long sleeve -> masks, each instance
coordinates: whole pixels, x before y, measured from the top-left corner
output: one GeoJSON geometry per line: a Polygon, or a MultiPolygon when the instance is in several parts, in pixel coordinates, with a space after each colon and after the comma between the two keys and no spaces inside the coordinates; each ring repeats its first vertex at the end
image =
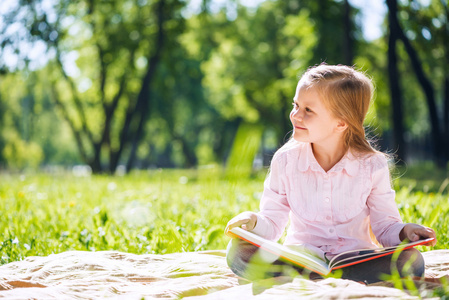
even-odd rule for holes
{"type": "Polygon", "coordinates": [[[376,248],[369,234],[370,225],[378,241],[385,246],[394,246],[400,243],[399,234],[404,227],[395,200],[395,193],[391,186],[387,161],[383,154],[356,156],[350,151],[326,173],[316,160],[310,143],[297,143],[276,153],[272,161],[270,172],[265,181],[256,226],[252,231],[265,238],[276,241],[281,237],[290,219],[290,226],[284,242],[289,245],[307,244],[318,248],[324,252],[335,254],[356,249],[376,248]]]}
{"type": "Polygon", "coordinates": [[[371,176],[372,180],[372,189],[367,202],[370,212],[370,220],[373,232],[380,243],[384,246],[394,246],[400,244],[399,234],[405,224],[403,224],[395,201],[395,193],[391,186],[388,165],[384,156],[374,156],[371,176]]]}
{"type": "Polygon", "coordinates": [[[289,218],[290,207],[287,198],[285,167],[286,163],[286,153],[280,153],[279,155],[275,155],[271,163],[270,171],[264,183],[264,189],[260,205],[260,211],[257,215],[257,222],[256,226],[253,230],[253,232],[261,236],[270,240],[278,240],[281,236],[288,222],[289,218]]]}

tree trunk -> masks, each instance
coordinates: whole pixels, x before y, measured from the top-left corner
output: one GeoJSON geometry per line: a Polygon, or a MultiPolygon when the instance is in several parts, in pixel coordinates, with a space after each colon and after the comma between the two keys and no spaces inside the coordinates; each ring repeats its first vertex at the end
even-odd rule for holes
{"type": "Polygon", "coordinates": [[[150,91],[150,86],[157,68],[161,59],[161,54],[164,42],[164,32],[163,28],[164,22],[164,1],[160,0],[158,4],[157,15],[158,13],[158,32],[156,44],[156,50],[149,60],[149,68],[144,80],[144,84],[139,94],[136,107],[140,112],[139,123],[135,132],[130,155],[128,159],[126,167],[127,173],[133,168],[136,157],[137,148],[142,138],[144,125],[147,120],[149,113],[150,91]]]}
{"type": "MultiPolygon", "coordinates": [[[[289,115],[290,112],[292,107],[290,102],[284,100],[281,104],[281,112],[280,116],[281,118],[281,131],[279,137],[278,145],[279,147],[286,143],[289,139],[291,135],[292,129],[292,125],[290,120],[289,115]]],[[[284,99],[281,94],[281,99],[284,99]]]]}
{"type": "Polygon", "coordinates": [[[400,26],[397,14],[397,0],[387,0],[387,4],[389,8],[391,18],[390,21],[390,28],[393,28],[397,34],[397,36],[403,43],[406,51],[411,61],[412,66],[417,79],[421,86],[426,97],[430,120],[432,137],[434,149],[434,159],[437,166],[441,167],[444,163],[443,155],[444,149],[443,137],[441,133],[435,98],[434,88],[424,72],[422,65],[415,50],[408,39],[400,26]]]}
{"type": "Polygon", "coordinates": [[[181,142],[182,150],[183,153],[186,160],[185,165],[185,167],[190,168],[196,166],[198,162],[197,155],[196,157],[195,151],[193,151],[186,140],[186,139],[181,136],[174,136],[175,139],[181,142]]]}
{"type": "Polygon", "coordinates": [[[342,45],[344,64],[348,65],[352,65],[353,63],[353,45],[352,32],[351,11],[351,7],[348,0],[345,0],[344,3],[343,27],[343,45],[342,45]]]}
{"type": "Polygon", "coordinates": [[[156,49],[148,60],[148,66],[147,71],[142,81],[141,89],[138,96],[136,104],[133,108],[129,108],[125,118],[124,125],[120,135],[120,144],[119,149],[115,151],[111,150],[110,155],[110,172],[113,173],[117,167],[121,156],[125,147],[132,141],[130,155],[127,161],[127,173],[132,169],[135,159],[138,144],[142,138],[143,128],[148,116],[149,111],[150,91],[150,85],[153,80],[156,69],[159,63],[164,40],[164,32],[163,25],[165,21],[164,18],[164,0],[160,0],[158,3],[157,13],[158,21],[158,34],[156,40],[156,49]],[[132,122],[137,122],[137,125],[134,130],[131,128],[132,122]]]}
{"type": "Polygon", "coordinates": [[[398,36],[397,28],[394,21],[397,11],[396,0],[387,0],[389,11],[388,17],[389,23],[388,52],[388,69],[391,99],[393,111],[392,117],[393,121],[393,141],[394,145],[393,148],[396,154],[397,163],[403,163],[405,160],[407,151],[404,139],[403,114],[402,105],[402,95],[400,87],[400,77],[397,65],[397,54],[396,47],[398,36]]]}
{"type": "Polygon", "coordinates": [[[443,44],[445,56],[445,76],[443,84],[444,97],[443,102],[443,132],[444,136],[445,148],[444,154],[445,166],[447,169],[447,163],[449,160],[449,70],[448,72],[449,64],[449,4],[443,4],[446,17],[446,23],[443,29],[443,44]]]}
{"type": "MultiPolygon", "coordinates": [[[[449,74],[446,74],[445,80],[444,81],[444,85],[443,89],[444,93],[443,105],[444,109],[443,131],[444,139],[443,138],[445,150],[443,154],[444,154],[445,168],[448,168],[447,163],[449,159],[449,74]]],[[[448,72],[447,70],[446,68],[446,72],[448,72]]]]}

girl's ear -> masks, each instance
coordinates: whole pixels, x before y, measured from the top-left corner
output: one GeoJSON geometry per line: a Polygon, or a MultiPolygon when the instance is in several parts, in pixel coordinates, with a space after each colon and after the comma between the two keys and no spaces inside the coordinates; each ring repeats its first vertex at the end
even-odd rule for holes
{"type": "Polygon", "coordinates": [[[344,132],[348,127],[347,123],[343,120],[338,120],[337,123],[336,130],[339,132],[344,132]]]}

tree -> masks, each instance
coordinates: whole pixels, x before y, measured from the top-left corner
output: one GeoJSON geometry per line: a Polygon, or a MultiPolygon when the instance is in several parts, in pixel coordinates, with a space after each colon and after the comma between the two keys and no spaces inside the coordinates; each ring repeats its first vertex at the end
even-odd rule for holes
{"type": "MultiPolygon", "coordinates": [[[[401,40],[408,55],[413,70],[425,96],[429,115],[434,152],[434,158],[437,165],[445,168],[448,158],[447,154],[448,150],[445,141],[445,125],[441,127],[440,117],[438,113],[435,89],[432,81],[426,73],[424,69],[424,65],[431,68],[431,65],[434,64],[434,68],[441,66],[440,62],[435,65],[436,61],[433,57],[430,62],[425,62],[420,58],[415,46],[413,46],[408,36],[406,35],[399,22],[397,4],[397,0],[387,0],[387,4],[389,9],[390,31],[395,33],[395,38],[401,40]]],[[[433,38],[432,34],[429,30],[430,26],[423,26],[420,24],[429,24],[429,22],[417,21],[416,17],[420,15],[423,8],[416,3],[412,3],[408,8],[408,12],[414,14],[415,18],[412,18],[413,22],[407,26],[407,30],[415,30],[414,37],[425,37],[419,41],[418,45],[424,45],[428,44],[429,40],[433,38]],[[415,33],[418,26],[419,30],[419,35],[415,33]]],[[[444,116],[448,107],[444,103],[444,116]]],[[[443,4],[443,9],[439,8],[441,12],[448,6],[443,4]]],[[[424,50],[427,54],[432,49],[428,48],[424,50]]],[[[436,43],[431,43],[433,50],[436,43]]],[[[443,74],[448,74],[444,68],[443,74]]],[[[439,42],[436,38],[434,42],[439,42]]],[[[433,74],[439,74],[434,71],[433,74]]],[[[432,30],[436,32],[440,30],[432,30]]],[[[445,49],[447,46],[443,46],[445,49]]]]}
{"type": "Polygon", "coordinates": [[[348,65],[352,65],[354,57],[353,52],[353,39],[352,35],[353,29],[352,12],[352,8],[348,0],[345,0],[344,3],[343,26],[343,44],[342,48],[343,56],[343,60],[344,64],[348,65]]]}
{"type": "Polygon", "coordinates": [[[394,147],[398,162],[404,162],[406,155],[406,144],[404,138],[404,134],[402,101],[402,95],[400,87],[400,73],[398,69],[397,48],[396,50],[397,41],[399,38],[400,32],[399,34],[400,29],[396,20],[397,16],[397,6],[394,2],[396,1],[387,0],[389,11],[388,18],[389,22],[388,49],[388,71],[390,87],[390,91],[392,106],[393,133],[394,147]]]}
{"type": "Polygon", "coordinates": [[[356,27],[354,19],[358,11],[351,6],[347,0],[343,1],[325,0],[297,0],[295,1],[287,1],[290,3],[295,3],[299,8],[308,10],[310,15],[310,19],[314,26],[317,37],[317,42],[313,51],[313,57],[310,63],[314,65],[324,61],[330,64],[346,64],[351,65],[357,50],[357,41],[362,38],[360,28],[356,27]]]}
{"type": "Polygon", "coordinates": [[[131,2],[119,0],[105,2],[86,0],[74,2],[61,0],[50,9],[44,9],[42,1],[26,1],[23,6],[16,9],[26,10],[26,14],[16,14],[16,20],[12,18],[10,24],[19,21],[23,24],[31,24],[29,40],[36,39],[45,42],[49,53],[55,53],[52,63],[51,84],[52,97],[57,104],[63,117],[70,126],[82,159],[86,163],[96,172],[108,171],[113,173],[127,151],[128,157],[128,167],[132,166],[149,114],[151,88],[168,36],[175,38],[182,30],[182,18],[180,11],[184,4],[176,0],[151,1],[148,5],[146,1],[131,2]],[[107,152],[108,160],[102,158],[107,152]]]}
{"type": "Polygon", "coordinates": [[[447,2],[441,1],[441,4],[443,8],[443,14],[444,12],[446,22],[442,27],[440,37],[442,41],[444,57],[444,66],[443,70],[445,70],[444,75],[443,85],[444,97],[444,116],[443,120],[444,140],[446,142],[445,146],[446,150],[446,159],[449,159],[449,152],[448,154],[449,148],[449,5],[447,2]]]}
{"type": "Polygon", "coordinates": [[[40,105],[37,101],[36,96],[31,92],[36,81],[36,76],[30,74],[16,73],[5,74],[1,76],[0,97],[0,164],[14,170],[21,170],[29,168],[37,168],[44,159],[43,147],[38,143],[37,138],[40,134],[38,130],[38,119],[41,114],[38,110],[40,105]]]}
{"type": "Polygon", "coordinates": [[[300,10],[299,6],[292,8],[288,2],[273,2],[269,1],[261,4],[256,13],[252,13],[240,5],[237,17],[223,33],[218,47],[212,52],[210,58],[202,65],[205,73],[204,83],[211,103],[226,119],[233,120],[241,119],[248,123],[257,123],[276,131],[279,145],[286,133],[292,129],[288,119],[288,115],[298,77],[299,72],[306,69],[312,56],[312,49],[316,42],[313,27],[309,20],[309,14],[307,10],[300,10]],[[270,21],[270,26],[265,25],[270,21]]]}
{"type": "MultiPolygon", "coordinates": [[[[217,13],[210,10],[210,1],[203,1],[200,14],[192,15],[187,21],[187,28],[180,40],[182,46],[186,51],[186,58],[193,61],[198,62],[199,70],[201,77],[201,95],[204,100],[207,113],[200,117],[201,120],[209,119],[210,121],[207,125],[203,124],[201,133],[195,135],[199,138],[198,143],[200,163],[222,162],[226,160],[229,154],[235,136],[242,119],[239,117],[230,117],[219,109],[210,98],[210,91],[215,89],[215,85],[209,90],[206,86],[207,71],[205,66],[212,56],[224,41],[225,37],[232,35],[234,29],[231,25],[233,21],[227,17],[226,11],[222,10],[217,13]]],[[[193,120],[198,120],[198,118],[193,118],[193,120]]],[[[197,95],[194,99],[198,99],[197,95]]]]}

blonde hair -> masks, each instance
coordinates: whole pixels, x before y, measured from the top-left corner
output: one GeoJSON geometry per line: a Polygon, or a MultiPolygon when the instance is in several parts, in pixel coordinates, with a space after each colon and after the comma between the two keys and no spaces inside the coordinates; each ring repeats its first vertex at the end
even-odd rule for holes
{"type": "Polygon", "coordinates": [[[371,80],[364,74],[351,67],[342,65],[330,65],[322,64],[318,66],[310,68],[303,74],[298,84],[298,88],[304,88],[308,89],[313,88],[317,90],[320,95],[324,105],[329,109],[334,116],[345,121],[348,126],[344,133],[344,142],[346,147],[360,154],[378,153],[366,137],[365,130],[363,123],[371,102],[374,88],[371,80]]]}

